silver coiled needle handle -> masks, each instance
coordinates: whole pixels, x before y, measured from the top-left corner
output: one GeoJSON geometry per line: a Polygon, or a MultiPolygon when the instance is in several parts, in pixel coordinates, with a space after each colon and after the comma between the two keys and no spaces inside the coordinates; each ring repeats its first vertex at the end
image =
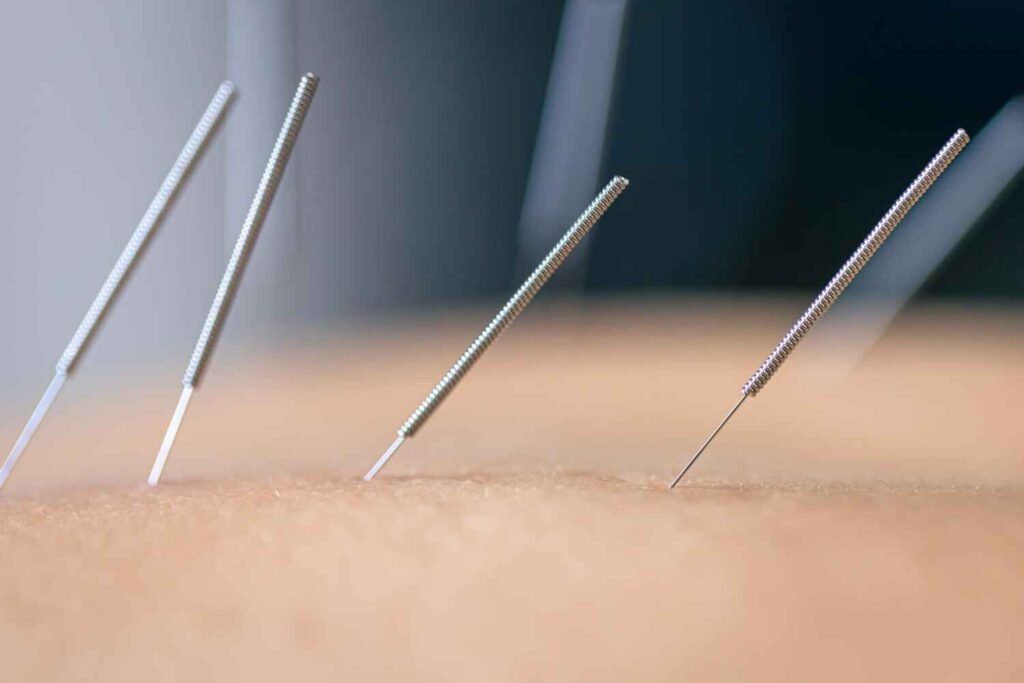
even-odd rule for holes
{"type": "Polygon", "coordinates": [[[207,140],[218,124],[234,91],[234,85],[228,80],[220,85],[159,188],[66,348],[58,361],[54,377],[0,470],[0,489],[4,485],[69,375],[73,372],[83,352],[91,340],[151,236],[166,213],[168,206],[204,148],[207,140]]]}
{"type": "Polygon", "coordinates": [[[522,312],[570,254],[628,185],[628,180],[616,175],[601,191],[593,201],[535,269],[511,298],[474,341],[398,430],[398,437],[364,477],[365,482],[372,480],[386,464],[406,439],[414,435],[491,345],[522,312]]]}
{"type": "Polygon", "coordinates": [[[307,73],[301,80],[289,108],[217,290],[182,381],[183,390],[174,414],[148,478],[149,485],[154,486],[158,483],[194,389],[199,383],[212,355],[245,269],[282,177],[309,107],[318,85],[318,77],[307,73]]]}
{"type": "Polygon", "coordinates": [[[811,328],[830,308],[903,219],[970,141],[968,135],[961,129],[952,136],[905,191],[783,338],[764,362],[741,389],[742,396],[711,435],[685,466],[668,488],[674,488],[693,465],[718,433],[746,399],[757,395],[774,375],[811,328]]]}
{"type": "Polygon", "coordinates": [[[149,206],[58,362],[56,371],[69,374],[73,369],[81,352],[91,338],[93,333],[135,262],[138,255],[146,244],[152,232],[163,216],[168,205],[204,144],[209,134],[219,120],[234,91],[233,82],[225,81],[220,86],[149,206]]]}

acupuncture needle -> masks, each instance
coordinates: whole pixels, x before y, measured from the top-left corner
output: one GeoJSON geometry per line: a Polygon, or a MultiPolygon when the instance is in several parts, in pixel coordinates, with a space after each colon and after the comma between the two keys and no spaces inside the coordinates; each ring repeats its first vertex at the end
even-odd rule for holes
{"type": "Polygon", "coordinates": [[[395,454],[407,438],[411,438],[422,426],[490,346],[522,312],[580,242],[625,189],[630,181],[615,175],[528,277],[521,286],[398,430],[398,436],[364,477],[364,481],[371,481],[395,454]]]}
{"type": "Polygon", "coordinates": [[[182,422],[194,390],[199,383],[211,357],[261,229],[272,203],[318,84],[318,78],[310,72],[302,77],[292,100],[217,290],[182,381],[183,389],[147,481],[150,486],[157,485],[182,422]]]}
{"type": "Polygon", "coordinates": [[[915,208],[888,242],[885,249],[874,257],[872,268],[864,272],[819,327],[817,343],[819,349],[828,349],[834,358],[831,369],[837,378],[850,373],[880,339],[920,289],[945,265],[960,246],[976,231],[984,230],[986,218],[1019,181],[1024,170],[1024,97],[1018,95],[1010,99],[980,131],[972,134],[970,145],[944,175],[944,179],[915,208]]]}
{"type": "Polygon", "coordinates": [[[233,83],[225,80],[218,88],[137,226],[56,365],[55,375],[0,469],[0,489],[6,483],[43,419],[79,360],[118,294],[125,279],[129,275],[151,236],[162,220],[171,201],[202,151],[209,136],[216,128],[234,91],[233,83]]]}
{"type": "Polygon", "coordinates": [[[951,137],[889,210],[784,337],[764,362],[741,389],[742,395],[669,486],[670,490],[678,484],[726,424],[739,409],[746,399],[756,396],[773,376],[811,328],[829,309],[908,213],[969,142],[968,136],[961,128],[951,137]]]}

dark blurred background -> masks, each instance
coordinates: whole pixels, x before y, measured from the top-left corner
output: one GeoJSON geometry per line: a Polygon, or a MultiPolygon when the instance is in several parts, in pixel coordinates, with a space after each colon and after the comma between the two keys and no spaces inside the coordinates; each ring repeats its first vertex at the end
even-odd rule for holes
{"type": "MultiPolygon", "coordinates": [[[[659,291],[756,293],[820,288],[956,127],[978,134],[1022,88],[1024,4],[1011,1],[813,3],[730,0],[712,3],[663,0],[486,1],[478,0],[276,0],[75,2],[60,0],[10,8],[0,31],[0,68],[9,96],[2,114],[6,168],[0,172],[0,313],[11,326],[1,342],[9,360],[0,378],[8,390],[42,383],[220,79],[233,78],[240,93],[221,132],[181,195],[91,352],[94,368],[185,363],[294,86],[305,70],[322,76],[321,87],[224,338],[292,336],[295,323],[343,325],[362,316],[430,310],[502,298],[553,243],[613,173],[627,176],[633,184],[551,286],[565,292],[659,291]]],[[[922,295],[1005,300],[1024,296],[1024,234],[1019,225],[1024,195],[1015,188],[1024,148],[993,134],[988,148],[1005,151],[997,188],[977,221],[934,210],[970,233],[926,282],[922,295]]],[[[1024,125],[1011,105],[1013,136],[1024,125]]]]}
{"type": "MultiPolygon", "coordinates": [[[[933,153],[957,126],[975,134],[1020,88],[1024,49],[1019,39],[1024,23],[1024,5],[1010,1],[866,3],[762,2],[697,3],[643,0],[632,5],[619,100],[608,159],[611,167],[637,180],[633,196],[610,218],[597,239],[590,281],[595,288],[653,286],[809,288],[823,284],[933,153]]],[[[984,224],[927,286],[927,293],[1016,297],[1024,293],[1024,234],[1019,221],[1022,197],[1015,196],[991,211],[984,224]]]]}

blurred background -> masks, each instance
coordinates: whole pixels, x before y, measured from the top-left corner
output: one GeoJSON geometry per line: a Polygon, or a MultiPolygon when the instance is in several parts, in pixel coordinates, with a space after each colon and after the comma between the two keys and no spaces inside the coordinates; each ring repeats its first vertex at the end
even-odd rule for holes
{"type": "Polygon", "coordinates": [[[355,679],[592,680],[702,679],[1021,680],[1024,540],[1024,423],[1019,419],[1024,372],[1024,194],[1018,183],[1024,164],[1024,3],[1019,0],[868,0],[844,3],[750,0],[8,0],[0,22],[0,364],[0,457],[16,441],[58,358],[221,80],[234,80],[237,96],[0,500],[0,654],[4,680],[206,680],[221,666],[227,680],[355,679]],[[322,80],[207,377],[192,404],[159,488],[142,487],[180,391],[179,382],[293,92],[307,70],[322,80]],[[738,397],[739,386],[957,127],[974,138],[769,387],[736,417],[674,495],[664,487],[738,397]],[[614,173],[632,183],[528,311],[372,486],[359,481],[427,391],[614,173]],[[68,497],[16,500],[61,489],[68,497]]]}
{"type": "Polygon", "coordinates": [[[113,0],[101,3],[54,0],[10,7],[0,28],[0,74],[7,97],[0,111],[5,163],[0,167],[0,396],[27,411],[68,340],[219,81],[234,79],[239,95],[88,353],[81,376],[129,377],[141,368],[184,367],[299,74],[313,70],[323,81],[243,286],[223,344],[290,338],[298,326],[344,326],[377,316],[439,311],[504,298],[614,172],[633,184],[551,286],[565,297],[621,292],[756,294],[819,289],[956,127],[976,137],[957,174],[944,178],[891,249],[890,263],[877,262],[863,275],[862,293],[903,301],[910,295],[1003,302],[1024,296],[1023,196],[1015,184],[1024,161],[1024,106],[1015,101],[1024,67],[1024,5],[1010,0],[835,4],[809,2],[626,0],[531,1],[408,0],[113,0]]]}

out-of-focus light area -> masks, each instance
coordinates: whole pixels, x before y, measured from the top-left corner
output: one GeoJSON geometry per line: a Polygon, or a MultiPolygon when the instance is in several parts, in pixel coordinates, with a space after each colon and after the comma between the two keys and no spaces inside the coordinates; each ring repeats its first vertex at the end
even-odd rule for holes
{"type": "Polygon", "coordinates": [[[0,177],[0,397],[20,399],[39,390],[219,81],[234,79],[239,95],[89,351],[81,377],[130,377],[141,368],[183,368],[299,74],[314,70],[323,82],[245,280],[223,344],[290,338],[301,328],[357,325],[366,318],[426,314],[504,298],[614,172],[630,178],[630,190],[551,285],[564,296],[651,293],[754,295],[820,289],[939,146],[959,126],[977,140],[896,236],[846,301],[889,301],[881,326],[912,296],[1012,302],[1024,296],[1024,195],[1016,185],[1024,160],[1024,113],[1018,100],[1024,68],[1024,6],[1017,2],[773,3],[755,1],[583,0],[522,2],[358,0],[120,1],[96,3],[56,0],[9,7],[0,26],[3,151],[0,177]]]}

